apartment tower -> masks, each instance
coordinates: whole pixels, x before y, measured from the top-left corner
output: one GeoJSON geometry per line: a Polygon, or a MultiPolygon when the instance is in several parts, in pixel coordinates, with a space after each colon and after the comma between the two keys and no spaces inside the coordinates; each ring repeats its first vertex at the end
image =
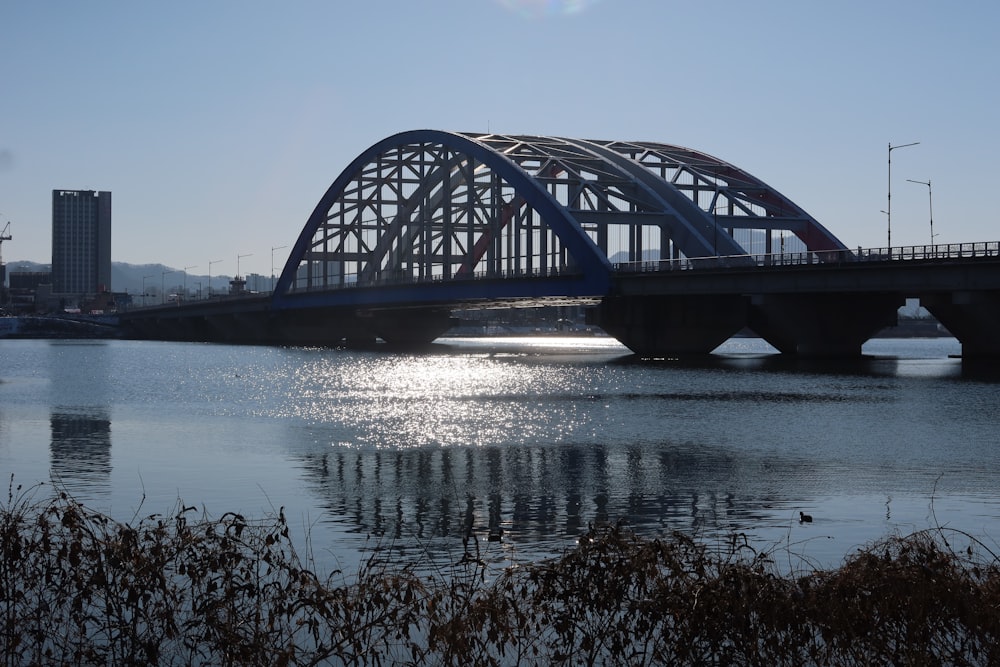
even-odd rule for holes
{"type": "Polygon", "coordinates": [[[83,297],[111,290],[111,192],[52,190],[52,288],[54,293],[83,297]]]}

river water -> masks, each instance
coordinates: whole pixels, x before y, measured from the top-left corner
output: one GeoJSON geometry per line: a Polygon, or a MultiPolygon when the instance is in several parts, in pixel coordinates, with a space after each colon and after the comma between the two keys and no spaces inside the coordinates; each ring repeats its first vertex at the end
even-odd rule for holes
{"type": "Polygon", "coordinates": [[[449,339],[419,352],[263,347],[136,341],[0,340],[0,473],[25,487],[44,482],[39,494],[59,486],[87,505],[124,521],[193,504],[213,518],[232,510],[260,518],[283,510],[304,553],[311,553],[320,569],[354,571],[361,559],[378,551],[398,561],[436,566],[462,554],[462,538],[470,525],[484,554],[494,563],[521,562],[564,552],[590,524],[622,521],[649,537],[679,529],[721,546],[735,533],[790,566],[837,566],[846,554],[879,538],[940,526],[974,535],[995,550],[1000,536],[1000,374],[963,366],[955,339],[879,339],[866,343],[864,360],[823,363],[781,359],[760,339],[732,339],[703,362],[640,362],[611,338],[541,338],[449,339]],[[496,527],[505,530],[500,543],[485,538],[496,527]],[[799,524],[798,512],[814,515],[814,523],[799,524]]]}

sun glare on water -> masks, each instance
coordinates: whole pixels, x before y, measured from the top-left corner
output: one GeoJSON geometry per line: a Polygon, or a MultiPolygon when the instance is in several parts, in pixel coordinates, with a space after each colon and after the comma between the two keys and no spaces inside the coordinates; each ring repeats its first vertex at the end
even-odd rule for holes
{"type": "Polygon", "coordinates": [[[276,411],[284,416],[296,416],[330,433],[331,442],[362,448],[404,449],[427,446],[522,444],[533,439],[558,442],[581,419],[574,403],[545,407],[552,396],[564,396],[585,371],[512,363],[524,353],[497,352],[456,355],[399,355],[395,356],[357,355],[348,368],[321,358],[298,367],[289,388],[288,401],[276,411]]]}

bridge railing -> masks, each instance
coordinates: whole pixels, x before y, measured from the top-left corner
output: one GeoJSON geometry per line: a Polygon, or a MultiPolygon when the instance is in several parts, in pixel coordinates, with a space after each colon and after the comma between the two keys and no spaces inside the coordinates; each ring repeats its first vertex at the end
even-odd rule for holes
{"type": "Polygon", "coordinates": [[[613,268],[618,273],[634,273],[691,270],[711,270],[744,269],[751,267],[774,267],[816,265],[829,265],[864,262],[882,263],[905,261],[935,261],[993,257],[1000,257],[1000,242],[976,242],[974,243],[923,245],[845,250],[810,251],[794,253],[769,253],[655,260],[614,263],[613,268]]]}
{"type": "Polygon", "coordinates": [[[534,279],[555,278],[580,275],[581,271],[575,267],[564,267],[558,268],[549,267],[528,269],[480,271],[446,277],[442,275],[416,276],[403,272],[385,272],[374,279],[359,280],[359,274],[344,274],[343,279],[325,285],[319,284],[308,286],[301,285],[294,288],[292,292],[311,292],[374,287],[426,284],[433,284],[489,280],[534,279]]]}

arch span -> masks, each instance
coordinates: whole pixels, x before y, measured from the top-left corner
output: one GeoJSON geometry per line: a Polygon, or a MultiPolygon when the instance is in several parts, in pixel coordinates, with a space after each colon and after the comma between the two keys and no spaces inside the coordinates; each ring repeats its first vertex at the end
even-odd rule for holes
{"type": "MultiPolygon", "coordinates": [[[[386,137],[353,160],[322,196],[295,243],[272,296],[275,308],[308,302],[310,296],[340,294],[342,303],[358,299],[342,295],[355,288],[431,284],[448,291],[451,300],[472,300],[482,289],[481,279],[492,281],[491,295],[515,299],[530,279],[559,277],[559,296],[600,298],[607,293],[616,264],[726,255],[750,264],[752,255],[781,252],[847,250],[841,242],[794,203],[750,174],[705,153],[667,144],[416,130],[386,137]]],[[[431,290],[421,291],[427,300],[435,300],[431,290]]],[[[543,288],[536,292],[519,296],[545,296],[543,288]]]]}

